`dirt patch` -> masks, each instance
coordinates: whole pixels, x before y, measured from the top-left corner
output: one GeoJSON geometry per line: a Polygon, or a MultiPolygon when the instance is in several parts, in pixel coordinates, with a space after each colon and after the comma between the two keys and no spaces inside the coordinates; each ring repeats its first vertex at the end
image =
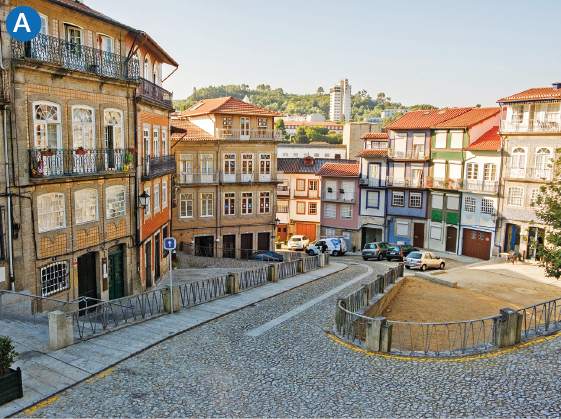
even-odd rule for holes
{"type": "Polygon", "coordinates": [[[387,307],[383,315],[390,320],[406,322],[422,323],[433,322],[451,322],[478,319],[498,315],[500,310],[507,307],[514,309],[524,307],[510,301],[481,294],[468,290],[447,287],[421,278],[413,277],[405,277],[404,283],[399,291],[387,307]]]}

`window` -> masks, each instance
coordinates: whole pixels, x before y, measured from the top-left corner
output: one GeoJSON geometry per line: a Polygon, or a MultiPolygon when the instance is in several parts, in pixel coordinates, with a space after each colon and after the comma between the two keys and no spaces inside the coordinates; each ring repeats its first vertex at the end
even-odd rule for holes
{"type": "Polygon", "coordinates": [[[435,148],[446,148],[447,146],[447,131],[438,131],[436,132],[435,143],[435,148]]]}
{"type": "Polygon", "coordinates": [[[263,214],[268,214],[270,211],[270,192],[260,192],[260,213],[263,214]]]}
{"type": "Polygon", "coordinates": [[[464,134],[463,136],[463,131],[451,131],[451,143],[450,148],[453,148],[458,149],[463,147],[463,140],[464,134]]]}
{"type": "Polygon", "coordinates": [[[379,192],[377,191],[367,191],[367,208],[378,208],[379,206],[379,192]]]}
{"type": "Polygon", "coordinates": [[[334,204],[324,204],[324,217],[327,218],[336,218],[336,205],[334,204]]]}
{"type": "Polygon", "coordinates": [[[250,118],[248,117],[246,118],[240,118],[240,122],[241,134],[242,137],[249,137],[250,133],[250,118]]]}
{"type": "Polygon", "coordinates": [[[180,194],[180,217],[183,218],[192,218],[193,216],[193,195],[194,194],[191,193],[187,194],[180,194]]]}
{"type": "Polygon", "coordinates": [[[508,205],[517,206],[523,206],[523,188],[517,187],[509,187],[508,192],[508,196],[507,201],[508,205]]]}
{"type": "Polygon", "coordinates": [[[559,122],[559,104],[553,103],[551,103],[547,105],[547,109],[546,120],[548,122],[559,122]]]}
{"type": "Polygon", "coordinates": [[[231,136],[232,130],[232,117],[223,117],[222,122],[222,126],[223,132],[225,136],[231,136]]]}
{"type": "Polygon", "coordinates": [[[203,178],[203,180],[207,181],[211,181],[212,175],[214,171],[214,155],[212,154],[201,154],[200,158],[200,162],[201,174],[203,178]]]}
{"type": "Polygon", "coordinates": [[[325,230],[325,235],[334,235],[336,234],[336,230],[335,229],[327,228],[325,230]]]}
{"type": "Polygon", "coordinates": [[[352,206],[350,205],[341,205],[341,219],[352,219],[352,206]]]}
{"type": "Polygon", "coordinates": [[[320,153],[314,153],[314,157],[316,157],[316,158],[320,156],[320,153]]]}
{"type": "Polygon", "coordinates": [[[369,171],[368,176],[370,180],[370,185],[373,186],[379,186],[378,182],[380,178],[381,165],[379,164],[369,164],[369,171]]]}
{"type": "Polygon", "coordinates": [[[404,193],[402,192],[394,192],[396,191],[392,192],[392,206],[404,206],[404,193]]]}
{"type": "Polygon", "coordinates": [[[409,224],[406,222],[398,221],[396,224],[396,235],[401,236],[405,236],[406,238],[409,234],[409,228],[408,230],[409,224]]]}
{"type": "Polygon", "coordinates": [[[242,214],[253,214],[253,193],[251,192],[246,192],[242,193],[242,214]]]}
{"type": "Polygon", "coordinates": [[[474,163],[468,163],[467,166],[467,175],[466,175],[468,180],[477,180],[478,178],[478,164],[474,163]]]}
{"type": "Polygon", "coordinates": [[[77,149],[81,147],[85,149],[93,149],[95,144],[94,137],[94,109],[83,107],[72,107],[72,120],[73,142],[73,148],[77,149]]]}
{"type": "Polygon", "coordinates": [[[442,240],[442,225],[438,224],[431,224],[430,234],[430,238],[434,240],[442,240]]]}
{"type": "Polygon", "coordinates": [[[452,210],[458,210],[459,208],[459,196],[457,195],[447,195],[447,209],[452,210]]]}
{"type": "Polygon", "coordinates": [[[44,148],[61,148],[61,140],[60,109],[59,105],[48,103],[33,103],[34,115],[35,137],[35,147],[39,149],[44,148]]]}
{"type": "Polygon", "coordinates": [[[70,46],[69,50],[73,53],[79,55],[81,52],[80,46],[83,44],[82,39],[82,29],[78,27],[69,25],[65,25],[66,39],[70,44],[75,44],[70,46]]]}
{"type": "Polygon", "coordinates": [[[288,153],[283,153],[283,157],[288,157],[288,153]]]}
{"type": "Polygon", "coordinates": [[[260,157],[260,175],[270,175],[271,171],[271,155],[269,154],[262,154],[260,157]]]}
{"type": "Polygon", "coordinates": [[[162,143],[161,154],[162,156],[166,156],[168,155],[167,140],[167,129],[163,128],[162,129],[161,137],[162,143]]]}
{"type": "Polygon", "coordinates": [[[333,158],[337,159],[341,159],[341,154],[335,154],[335,157],[333,158]]]}
{"type": "Polygon", "coordinates": [[[126,214],[125,199],[125,186],[115,186],[107,188],[106,193],[107,219],[114,218],[126,214]]]}
{"type": "Polygon", "coordinates": [[[235,193],[231,192],[227,192],[229,193],[224,193],[224,215],[235,215],[235,193]]]}
{"type": "Polygon", "coordinates": [[[41,28],[39,33],[43,35],[48,35],[48,18],[45,16],[41,14],[39,14],[41,22],[41,28]]]}
{"type": "Polygon", "coordinates": [[[526,154],[526,153],[525,149],[521,148],[517,148],[513,151],[512,156],[512,158],[511,167],[517,169],[521,169],[525,168],[526,154]]]}
{"type": "Polygon", "coordinates": [[[102,51],[110,53],[114,53],[113,40],[113,39],[107,36],[103,35],[98,35],[98,48],[102,51]]]}
{"type": "Polygon", "coordinates": [[[213,216],[214,198],[214,194],[212,193],[201,193],[201,217],[209,217],[213,216]]]}
{"type": "Polygon", "coordinates": [[[149,54],[146,54],[144,62],[144,78],[148,80],[150,79],[150,58],[149,54]]]}
{"type": "Polygon", "coordinates": [[[167,181],[163,181],[162,184],[162,208],[163,208],[167,207],[168,199],[167,185],[167,181]]]}
{"type": "Polygon", "coordinates": [[[298,201],[297,204],[297,214],[305,214],[306,208],[306,203],[304,202],[298,201]]]}
{"type": "Polygon", "coordinates": [[[549,149],[545,148],[541,148],[537,151],[535,159],[535,169],[539,171],[543,171],[547,169],[551,164],[551,154],[549,149]]]}
{"type": "Polygon", "coordinates": [[[123,121],[122,112],[118,110],[105,110],[104,113],[105,144],[105,148],[110,149],[124,149],[123,132],[123,121]]]}
{"type": "Polygon", "coordinates": [[[158,66],[157,62],[154,62],[153,67],[153,80],[152,80],[154,84],[158,84],[158,66]]]}
{"type": "Polygon", "coordinates": [[[496,180],[496,165],[494,164],[485,164],[484,169],[484,180],[487,181],[492,181],[496,180]]]}
{"type": "Polygon", "coordinates": [[[151,192],[151,188],[148,188],[144,190],[145,193],[150,196],[147,200],[147,203],[144,209],[144,214],[145,216],[149,216],[151,212],[151,203],[152,199],[151,192]]]}
{"type": "Polygon", "coordinates": [[[93,189],[83,189],[75,193],[75,208],[76,224],[80,224],[98,220],[97,207],[97,190],[93,189]]]}
{"type": "Polygon", "coordinates": [[[64,290],[69,289],[70,285],[69,276],[68,262],[55,262],[57,263],[52,263],[41,268],[41,296],[46,297],[57,293],[64,290]]]}
{"type": "Polygon", "coordinates": [[[433,174],[435,179],[444,179],[446,176],[446,164],[444,163],[436,163],[435,161],[433,168],[433,174]]]}
{"type": "Polygon", "coordinates": [[[410,193],[410,200],[409,207],[416,208],[421,208],[422,206],[422,195],[419,193],[410,193]]]}
{"type": "Polygon", "coordinates": [[[298,157],[298,153],[293,153],[293,157],[298,157]]]}
{"type": "Polygon", "coordinates": [[[144,128],[143,126],[143,149],[144,157],[150,157],[151,153],[150,142],[150,135],[149,126],[145,126],[144,128]]]}
{"type": "Polygon", "coordinates": [[[160,186],[159,184],[155,184],[154,187],[154,193],[153,197],[154,207],[154,213],[159,212],[160,208],[160,186]]]}
{"type": "Polygon", "coordinates": [[[459,164],[454,163],[450,162],[449,169],[449,178],[454,179],[461,179],[462,177],[462,167],[461,163],[459,164]]]}
{"type": "Polygon", "coordinates": [[[512,109],[512,123],[522,123],[523,121],[524,109],[524,105],[521,105],[517,106],[513,106],[512,109]]]}
{"type": "Polygon", "coordinates": [[[317,213],[317,203],[313,202],[310,202],[309,205],[308,214],[311,215],[316,215],[317,213]]]}
{"type": "Polygon", "coordinates": [[[251,180],[252,180],[253,176],[253,154],[243,154],[242,157],[242,181],[251,180]]]}
{"type": "Polygon", "coordinates": [[[236,167],[236,158],[235,154],[225,154],[223,155],[224,159],[224,172],[225,180],[228,179],[231,181],[235,181],[236,167]]]}
{"type": "Polygon", "coordinates": [[[325,153],[325,157],[328,158],[330,157],[330,153],[325,153]]]}
{"type": "Polygon", "coordinates": [[[494,215],[494,204],[493,200],[486,198],[482,198],[481,205],[481,213],[487,215],[494,215]]]}
{"type": "Polygon", "coordinates": [[[296,190],[299,191],[304,191],[305,189],[305,180],[303,179],[297,179],[296,190]]]}
{"type": "Polygon", "coordinates": [[[39,232],[47,231],[65,227],[65,216],[64,195],[60,193],[50,193],[38,197],[38,216],[39,232]]]}
{"type": "Polygon", "coordinates": [[[258,132],[260,135],[261,133],[260,138],[265,138],[265,132],[262,132],[267,130],[267,118],[258,118],[258,132]]]}
{"type": "Polygon", "coordinates": [[[160,153],[159,152],[159,128],[155,127],[153,127],[153,156],[155,157],[159,157],[160,153]]]}
{"type": "Polygon", "coordinates": [[[472,197],[465,197],[464,204],[464,211],[470,213],[475,213],[476,211],[476,198],[472,197]]]}
{"type": "Polygon", "coordinates": [[[319,180],[310,180],[309,183],[309,191],[318,191],[319,180]]]}
{"type": "Polygon", "coordinates": [[[432,194],[432,208],[435,209],[443,209],[443,195],[432,194]]]}
{"type": "Polygon", "coordinates": [[[193,183],[193,154],[180,154],[180,183],[193,183]]]}

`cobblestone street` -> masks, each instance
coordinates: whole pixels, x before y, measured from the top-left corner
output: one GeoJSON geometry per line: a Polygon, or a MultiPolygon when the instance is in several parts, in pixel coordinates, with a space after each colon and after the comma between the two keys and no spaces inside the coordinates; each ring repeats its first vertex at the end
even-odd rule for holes
{"type": "Polygon", "coordinates": [[[561,410],[561,336],[510,352],[483,359],[455,361],[431,361],[396,359],[367,355],[348,348],[331,339],[326,332],[332,328],[336,299],[359,287],[355,283],[255,337],[248,336],[248,332],[367,272],[366,265],[376,272],[385,271],[387,263],[355,261],[345,270],[218,319],[161,343],[119,364],[103,377],[92,378],[60,394],[57,400],[23,417],[163,417],[172,416],[223,417],[385,417],[454,416],[498,417],[543,416],[558,417],[561,410]]]}

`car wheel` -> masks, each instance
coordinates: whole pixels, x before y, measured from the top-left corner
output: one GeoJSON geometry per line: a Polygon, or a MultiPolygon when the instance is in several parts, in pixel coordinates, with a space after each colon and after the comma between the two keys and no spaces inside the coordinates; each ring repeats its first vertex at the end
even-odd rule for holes
{"type": "Polygon", "coordinates": [[[380,261],[383,260],[383,256],[382,253],[379,253],[377,258],[379,262],[380,261]]]}
{"type": "Polygon", "coordinates": [[[425,271],[427,267],[424,263],[420,268],[421,271],[425,271]]]}
{"type": "Polygon", "coordinates": [[[445,266],[445,264],[443,261],[440,265],[440,270],[443,270],[445,266]]]}
{"type": "Polygon", "coordinates": [[[364,262],[365,261],[368,261],[370,259],[366,257],[363,257],[364,262]]]}
{"type": "Polygon", "coordinates": [[[405,266],[405,268],[409,270],[410,269],[412,269],[408,266],[405,266]]]}
{"type": "Polygon", "coordinates": [[[339,254],[340,253],[336,250],[334,250],[332,254],[334,256],[338,256],[339,254]]]}
{"type": "Polygon", "coordinates": [[[390,258],[386,256],[386,260],[388,261],[392,261],[392,258],[390,258]]]}
{"type": "Polygon", "coordinates": [[[308,252],[308,253],[310,256],[314,256],[315,252],[314,251],[310,249],[308,252]]]}

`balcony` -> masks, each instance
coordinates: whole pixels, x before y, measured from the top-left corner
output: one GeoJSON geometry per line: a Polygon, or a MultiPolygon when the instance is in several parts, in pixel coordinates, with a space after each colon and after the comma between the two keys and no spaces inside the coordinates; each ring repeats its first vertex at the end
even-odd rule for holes
{"type": "Polygon", "coordinates": [[[169,156],[153,157],[145,157],[143,160],[143,171],[142,176],[143,180],[149,180],[166,175],[170,174],[174,174],[176,171],[176,161],[174,155],[167,155],[169,156]]]}
{"type": "Polygon", "coordinates": [[[277,213],[288,213],[288,205],[277,205],[277,213]]]}
{"type": "Polygon", "coordinates": [[[388,145],[387,141],[375,141],[367,140],[365,145],[365,149],[388,149],[388,145]]]}
{"type": "Polygon", "coordinates": [[[184,172],[180,172],[179,181],[182,184],[218,184],[219,172],[208,171],[206,172],[194,172],[190,173],[184,172]]]}
{"type": "Polygon", "coordinates": [[[385,187],[386,185],[386,179],[370,178],[364,176],[359,179],[359,186],[364,187],[368,186],[369,187],[385,187]]]}
{"type": "Polygon", "coordinates": [[[545,182],[553,180],[554,176],[554,168],[547,168],[543,169],[539,168],[527,168],[509,167],[505,167],[503,173],[503,177],[506,179],[515,179],[526,180],[541,181],[545,182]]]}
{"type": "Polygon", "coordinates": [[[290,187],[289,183],[285,180],[282,184],[277,185],[277,196],[281,196],[290,197],[290,187]]]}
{"type": "Polygon", "coordinates": [[[216,129],[216,137],[220,140],[229,140],[252,141],[283,141],[282,131],[278,130],[252,130],[230,129],[216,129]]]}
{"type": "Polygon", "coordinates": [[[498,181],[473,180],[461,179],[460,182],[460,187],[459,189],[468,191],[479,192],[498,193],[499,183],[498,181]]]}
{"type": "Polygon", "coordinates": [[[395,160],[429,160],[429,149],[425,150],[425,146],[417,146],[410,150],[396,150],[389,148],[388,151],[388,158],[395,160]]]}
{"type": "Polygon", "coordinates": [[[102,149],[80,150],[69,150],[61,149],[43,150],[29,149],[30,171],[30,177],[34,179],[43,178],[55,178],[67,176],[105,174],[119,172],[135,172],[136,152],[129,149],[102,149]]]}
{"type": "Polygon", "coordinates": [[[549,120],[543,120],[533,119],[520,122],[505,121],[501,121],[501,133],[532,133],[530,132],[538,133],[557,132],[561,132],[561,127],[558,116],[556,115],[555,119],[549,120]]]}
{"type": "Polygon", "coordinates": [[[220,178],[221,182],[226,184],[231,183],[245,183],[252,182],[256,183],[261,182],[265,183],[270,182],[283,182],[284,178],[284,172],[280,171],[273,173],[244,172],[226,172],[222,171],[220,174],[220,178]]]}
{"type": "Polygon", "coordinates": [[[387,186],[390,187],[418,188],[426,188],[424,179],[414,178],[401,178],[387,177],[387,186]]]}
{"type": "Polygon", "coordinates": [[[139,78],[140,84],[137,90],[137,96],[149,99],[171,108],[173,108],[173,94],[159,86],[143,78],[139,78]]]}
{"type": "Polygon", "coordinates": [[[430,188],[447,189],[457,190],[461,188],[462,183],[462,179],[442,178],[437,178],[427,177],[425,180],[425,185],[430,188]]]}
{"type": "Polygon", "coordinates": [[[338,202],[351,203],[355,203],[355,192],[346,192],[334,191],[330,192],[327,190],[323,190],[321,196],[322,201],[338,202]]]}
{"type": "Polygon", "coordinates": [[[130,58],[116,54],[85,46],[47,35],[40,34],[34,39],[27,42],[22,42],[12,39],[12,59],[31,59],[56,64],[71,70],[77,70],[103,76],[135,81],[139,81],[139,66],[138,59],[134,56],[130,58]]]}

